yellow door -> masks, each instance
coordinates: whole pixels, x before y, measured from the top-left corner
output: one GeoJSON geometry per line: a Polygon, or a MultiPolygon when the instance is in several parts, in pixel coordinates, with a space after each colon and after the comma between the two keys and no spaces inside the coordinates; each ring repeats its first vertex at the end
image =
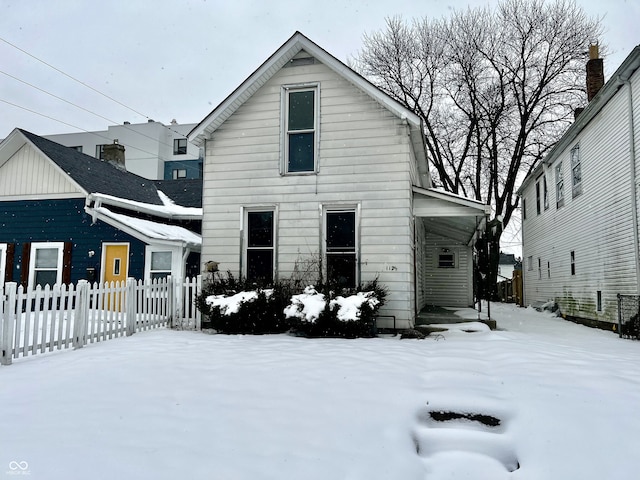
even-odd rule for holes
{"type": "MultiPolygon", "coordinates": [[[[103,244],[103,250],[102,281],[111,284],[111,282],[117,282],[123,285],[127,278],[128,272],[129,244],[103,244]]],[[[110,295],[104,296],[104,308],[112,309],[116,311],[120,311],[124,302],[120,300],[120,295],[114,295],[112,299],[110,295]]]]}

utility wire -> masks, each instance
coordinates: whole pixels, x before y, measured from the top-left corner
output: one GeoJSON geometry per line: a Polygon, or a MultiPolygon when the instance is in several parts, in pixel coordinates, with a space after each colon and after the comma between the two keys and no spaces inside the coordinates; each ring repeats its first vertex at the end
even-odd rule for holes
{"type": "Polygon", "coordinates": [[[142,113],[117,100],[110,96],[106,94],[101,92],[95,88],[76,78],[72,76],[52,65],[10,42],[0,37],[0,41],[1,41],[7,44],[23,53],[54,70],[91,90],[108,99],[147,119],[151,118],[142,113]]]}
{"type": "MultiPolygon", "coordinates": [[[[5,39],[0,36],[0,41],[5,43],[41,63],[89,89],[114,102],[143,117],[148,120],[152,120],[150,117],[140,112],[91,86],[56,67],[21,48],[5,39]]],[[[52,94],[49,94],[76,107],[98,116],[106,120],[115,124],[119,124],[119,122],[109,119],[65,100],[52,94]]],[[[49,93],[12,76],[3,72],[2,73],[48,94],[49,93]]],[[[186,135],[176,131],[163,124],[167,129],[186,139],[186,135]]],[[[91,134],[84,129],[79,129],[91,134]]],[[[144,133],[136,132],[144,136],[144,133]]],[[[51,117],[47,117],[57,121],[51,117]]],[[[154,139],[153,137],[147,137],[154,139]]]]}
{"type": "MultiPolygon", "coordinates": [[[[119,122],[99,114],[67,100],[61,97],[23,80],[8,73],[0,70],[0,73],[39,91],[51,96],[59,100],[91,114],[115,124],[119,122]]],[[[150,136],[136,130],[124,124],[123,127],[130,131],[155,141],[170,148],[173,148],[173,146],[165,142],[160,141],[156,138],[150,136]]],[[[182,137],[186,136],[179,133],[174,130],[170,129],[182,137]]],[[[137,148],[136,146],[131,148],[137,148]]]]}
{"type": "MultiPolygon", "coordinates": [[[[30,109],[25,107],[8,101],[0,98],[0,102],[2,102],[9,105],[29,112],[43,117],[57,122],[93,135],[107,140],[111,143],[114,140],[96,132],[89,131],[83,128],[66,122],[39,112],[30,109]]],[[[123,146],[134,149],[147,154],[151,156],[151,158],[160,158],[163,162],[167,160],[161,157],[160,157],[155,153],[150,152],[135,146],[121,143],[123,146]]]]}

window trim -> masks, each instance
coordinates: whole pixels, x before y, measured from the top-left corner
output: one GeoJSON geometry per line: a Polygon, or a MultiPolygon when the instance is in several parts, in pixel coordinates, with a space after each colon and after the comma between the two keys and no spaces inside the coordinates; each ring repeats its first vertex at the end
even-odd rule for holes
{"type": "Polygon", "coordinates": [[[6,243],[0,243],[0,288],[4,285],[7,272],[7,268],[8,244],[6,243]]]}
{"type": "Polygon", "coordinates": [[[571,172],[572,184],[572,198],[579,196],[582,192],[582,177],[581,164],[580,145],[578,142],[570,151],[571,172]],[[579,181],[576,183],[576,170],[578,171],[579,177],[579,181]]]}
{"type": "Polygon", "coordinates": [[[259,205],[245,206],[241,207],[240,226],[240,245],[241,251],[240,260],[241,258],[240,270],[242,277],[248,278],[248,237],[249,233],[248,228],[248,219],[249,213],[269,212],[273,212],[273,220],[272,247],[251,247],[267,250],[272,250],[272,279],[274,282],[277,278],[278,266],[278,216],[279,210],[278,205],[269,204],[271,205],[259,205]]]}
{"type": "Polygon", "coordinates": [[[308,82],[304,83],[283,85],[281,89],[281,128],[280,151],[281,162],[280,169],[281,175],[313,175],[319,173],[319,156],[320,134],[320,82],[308,82]],[[301,130],[295,132],[304,133],[314,132],[314,143],[313,147],[314,164],[313,169],[306,171],[289,172],[289,140],[288,117],[289,95],[293,92],[301,92],[304,91],[314,91],[314,130],[301,130]]]}
{"type": "MultiPolygon", "coordinates": [[[[32,242],[30,246],[29,263],[28,286],[29,289],[36,289],[35,281],[36,271],[35,267],[36,257],[36,253],[38,249],[50,249],[54,248],[58,250],[57,254],[56,275],[56,281],[53,285],[58,285],[62,283],[64,260],[65,242],[32,242]]],[[[54,269],[50,268],[48,269],[41,269],[44,270],[50,271],[54,269]]]]}
{"type": "Polygon", "coordinates": [[[571,272],[571,276],[575,276],[576,274],[575,254],[575,251],[571,251],[570,254],[570,262],[571,272]]]}
{"type": "MultiPolygon", "coordinates": [[[[355,271],[355,277],[354,282],[357,287],[361,282],[361,265],[360,261],[361,255],[361,241],[360,236],[361,214],[361,205],[358,203],[337,204],[332,203],[321,205],[321,222],[320,242],[321,240],[320,250],[322,253],[322,272],[323,278],[329,281],[327,261],[327,213],[355,212],[354,239],[355,271]]],[[[353,253],[350,251],[342,252],[330,252],[336,254],[340,254],[353,253]]]]}
{"type": "Polygon", "coordinates": [[[558,209],[564,206],[564,189],[563,166],[563,162],[559,161],[555,167],[556,183],[556,208],[558,209]]]}
{"type": "Polygon", "coordinates": [[[175,138],[173,141],[173,155],[186,155],[188,151],[188,145],[187,138],[175,138]],[[180,145],[183,141],[184,145],[184,146],[180,145]]]}
{"type": "Polygon", "coordinates": [[[151,274],[155,272],[164,272],[167,270],[152,270],[152,255],[155,253],[171,252],[172,255],[171,260],[171,268],[167,276],[171,276],[174,278],[182,278],[182,249],[179,247],[175,247],[164,245],[145,245],[145,254],[144,277],[146,279],[152,279],[151,274]]]}

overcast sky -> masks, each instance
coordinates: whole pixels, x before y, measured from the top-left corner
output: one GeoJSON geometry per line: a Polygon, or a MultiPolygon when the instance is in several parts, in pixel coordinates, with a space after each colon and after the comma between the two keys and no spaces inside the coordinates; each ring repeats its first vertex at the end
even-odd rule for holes
{"type": "MultiPolygon", "coordinates": [[[[344,62],[362,47],[362,35],[383,29],[386,17],[399,14],[408,19],[426,16],[439,17],[449,14],[451,10],[496,3],[478,0],[313,0],[281,1],[245,0],[125,0],[0,0],[0,139],[17,126],[41,135],[103,129],[109,125],[126,121],[141,123],[150,118],[167,124],[174,118],[180,123],[198,123],[206,115],[297,30],[344,62]],[[38,58],[121,103],[110,100],[29,56],[38,58]],[[21,82],[26,82],[94,113],[89,113],[21,82]],[[32,110],[65,123],[42,117],[23,109],[32,110]]],[[[600,43],[608,44],[610,55],[605,60],[605,75],[609,77],[640,40],[640,3],[636,0],[577,0],[591,16],[603,17],[606,32],[600,43]]]]}

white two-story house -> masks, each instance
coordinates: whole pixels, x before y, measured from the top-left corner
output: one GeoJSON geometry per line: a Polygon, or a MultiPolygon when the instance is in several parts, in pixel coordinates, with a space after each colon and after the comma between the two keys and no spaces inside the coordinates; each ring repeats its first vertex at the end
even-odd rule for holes
{"type": "Polygon", "coordinates": [[[639,213],[640,131],[640,46],[635,48],[609,80],[598,90],[597,77],[601,75],[602,66],[597,54],[587,65],[587,86],[590,102],[545,159],[524,181],[519,191],[523,218],[523,268],[525,305],[555,301],[565,317],[598,327],[613,328],[617,323],[617,294],[640,294],[640,274],[638,217],[639,213]],[[593,64],[597,67],[593,80],[593,64]]]}
{"type": "Polygon", "coordinates": [[[476,236],[483,230],[488,209],[485,205],[432,188],[420,119],[298,31],[189,133],[189,141],[205,148],[203,199],[203,261],[219,261],[219,269],[255,279],[287,279],[308,269],[337,286],[354,286],[377,278],[389,291],[382,320],[401,329],[412,325],[419,310],[426,305],[469,306],[473,304],[472,249],[476,236]]]}

